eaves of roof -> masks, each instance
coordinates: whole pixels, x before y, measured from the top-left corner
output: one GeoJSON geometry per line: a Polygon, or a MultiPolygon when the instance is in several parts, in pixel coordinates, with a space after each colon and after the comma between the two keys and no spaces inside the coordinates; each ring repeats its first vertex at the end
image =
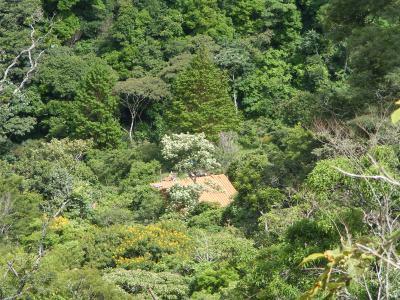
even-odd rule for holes
{"type": "MultiPolygon", "coordinates": [[[[225,174],[220,174],[218,175],[211,175],[207,176],[197,177],[196,183],[202,185],[207,185],[208,182],[219,184],[223,190],[215,192],[205,191],[200,195],[199,201],[216,202],[220,203],[221,207],[225,207],[226,206],[233,201],[232,196],[237,192],[225,174]]],[[[195,182],[191,179],[179,179],[181,180],[166,181],[151,183],[150,185],[160,190],[164,190],[168,188],[177,183],[184,185],[192,184],[195,182]]]]}

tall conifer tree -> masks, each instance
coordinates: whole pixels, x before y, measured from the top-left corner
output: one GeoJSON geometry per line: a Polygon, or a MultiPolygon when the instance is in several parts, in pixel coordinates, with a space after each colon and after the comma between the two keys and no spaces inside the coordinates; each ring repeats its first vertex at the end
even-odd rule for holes
{"type": "Polygon", "coordinates": [[[219,132],[233,130],[237,128],[239,119],[235,112],[235,108],[233,102],[230,98],[228,92],[228,82],[226,77],[213,63],[208,57],[207,53],[204,49],[200,49],[199,53],[193,59],[189,67],[184,71],[177,75],[174,87],[174,99],[169,113],[169,117],[174,127],[183,132],[198,133],[204,132],[210,138],[215,139],[219,132]]]}
{"type": "Polygon", "coordinates": [[[80,87],[75,98],[75,106],[73,116],[73,121],[74,129],[73,137],[82,139],[93,138],[95,147],[102,148],[111,148],[116,147],[119,143],[119,138],[121,134],[119,123],[114,119],[113,114],[118,106],[117,98],[111,94],[112,89],[116,81],[111,72],[111,68],[99,65],[95,65],[83,79],[80,87]]]}

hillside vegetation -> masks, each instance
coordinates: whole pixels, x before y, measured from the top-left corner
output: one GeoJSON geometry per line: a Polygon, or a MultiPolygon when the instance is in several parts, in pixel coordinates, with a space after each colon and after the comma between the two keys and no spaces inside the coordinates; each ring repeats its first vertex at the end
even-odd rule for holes
{"type": "Polygon", "coordinates": [[[332,299],[387,300],[400,298],[400,125],[391,123],[390,115],[396,108],[400,90],[400,0],[19,0],[0,0],[0,299],[55,300],[78,299],[147,299],[151,300],[210,299],[332,299]],[[226,174],[238,192],[228,207],[198,200],[202,192],[224,192],[218,184],[201,185],[197,179],[206,174],[226,174]],[[193,184],[185,186],[177,184],[162,192],[150,185],[168,176],[175,179],[192,178],[193,184]]]}

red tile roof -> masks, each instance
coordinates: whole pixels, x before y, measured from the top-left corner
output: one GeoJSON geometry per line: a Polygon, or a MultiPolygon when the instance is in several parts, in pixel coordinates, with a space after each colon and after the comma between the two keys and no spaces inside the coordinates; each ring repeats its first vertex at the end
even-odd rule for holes
{"type": "MultiPolygon", "coordinates": [[[[231,197],[237,192],[225,174],[220,174],[218,175],[211,175],[207,176],[197,177],[196,183],[201,185],[205,185],[210,182],[219,184],[222,188],[222,192],[212,192],[204,191],[200,196],[199,201],[216,202],[220,203],[221,207],[227,206],[232,201],[231,197]]],[[[166,181],[151,183],[152,186],[160,190],[164,190],[168,188],[177,183],[184,185],[192,184],[195,182],[191,179],[180,179],[182,180],[166,181]]]]}

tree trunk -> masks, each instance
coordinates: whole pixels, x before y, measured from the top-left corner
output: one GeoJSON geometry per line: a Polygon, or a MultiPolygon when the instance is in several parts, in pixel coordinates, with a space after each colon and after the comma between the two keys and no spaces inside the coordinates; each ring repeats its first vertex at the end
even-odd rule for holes
{"type": "Polygon", "coordinates": [[[236,93],[235,77],[234,70],[232,75],[233,89],[233,97],[235,109],[236,115],[238,112],[238,107],[236,93]]]}
{"type": "Polygon", "coordinates": [[[264,211],[259,211],[261,214],[264,220],[264,224],[265,232],[268,232],[268,224],[266,216],[263,212],[264,211]]]}
{"type": "Polygon", "coordinates": [[[153,300],[157,300],[157,298],[154,293],[150,287],[150,285],[147,285],[147,288],[151,295],[153,299],[153,300]]]}

